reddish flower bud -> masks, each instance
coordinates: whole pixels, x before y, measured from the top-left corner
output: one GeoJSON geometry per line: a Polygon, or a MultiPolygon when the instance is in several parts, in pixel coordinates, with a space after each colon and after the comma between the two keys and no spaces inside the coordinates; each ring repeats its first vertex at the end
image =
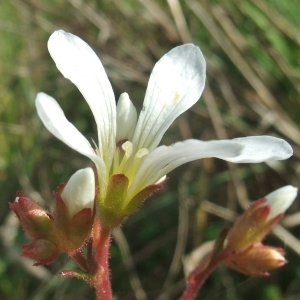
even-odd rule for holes
{"type": "Polygon", "coordinates": [[[54,191],[55,202],[53,212],[53,227],[55,239],[55,242],[58,246],[60,252],[70,253],[79,249],[83,246],[86,240],[89,236],[92,228],[93,218],[94,217],[93,212],[95,193],[95,180],[93,170],[90,168],[86,168],[78,171],[74,174],[71,177],[67,184],[60,184],[55,193],[54,191]]]}
{"type": "Polygon", "coordinates": [[[234,254],[226,261],[225,261],[227,265],[236,270],[247,275],[256,276],[265,276],[269,275],[268,271],[282,266],[287,262],[283,256],[285,253],[282,249],[268,246],[264,246],[263,244],[259,243],[254,243],[251,247],[244,251],[239,253],[234,254]]]}
{"type": "Polygon", "coordinates": [[[14,203],[9,203],[10,208],[14,211],[18,218],[22,227],[31,238],[41,237],[45,237],[51,235],[53,227],[52,226],[52,222],[49,213],[39,205],[30,198],[26,196],[23,193],[19,192],[18,193],[14,203]]]}
{"type": "Polygon", "coordinates": [[[82,247],[86,240],[89,236],[92,228],[93,218],[93,211],[89,208],[84,208],[73,216],[71,217],[68,209],[65,203],[61,197],[58,193],[54,193],[55,199],[55,204],[53,214],[53,218],[55,237],[57,243],[61,252],[65,252],[67,253],[75,251],[82,247]]]}
{"type": "Polygon", "coordinates": [[[237,219],[227,236],[227,241],[224,250],[228,255],[225,261],[229,266],[247,275],[260,276],[267,276],[269,270],[280,267],[286,263],[283,249],[271,247],[262,245],[261,241],[270,230],[282,217],[287,208],[292,204],[297,194],[297,188],[290,186],[286,186],[267,195],[266,197],[253,202],[247,211],[237,219]]]}
{"type": "Polygon", "coordinates": [[[261,241],[270,230],[282,217],[284,212],[293,202],[297,194],[297,188],[290,186],[286,186],[271,193],[264,198],[258,200],[252,203],[246,212],[238,218],[229,232],[227,238],[227,244],[226,248],[232,251],[239,252],[243,251],[253,244],[261,241]]]}

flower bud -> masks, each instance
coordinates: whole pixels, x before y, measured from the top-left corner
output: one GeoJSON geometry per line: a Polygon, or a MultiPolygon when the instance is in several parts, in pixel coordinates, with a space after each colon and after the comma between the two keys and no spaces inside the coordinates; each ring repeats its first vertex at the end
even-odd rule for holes
{"type": "Polygon", "coordinates": [[[136,109],[129,98],[128,94],[126,93],[122,93],[118,101],[117,106],[117,126],[116,141],[118,142],[124,140],[131,140],[133,136],[137,122],[137,113],[136,109]]]}
{"type": "Polygon", "coordinates": [[[275,224],[281,219],[284,212],[293,202],[297,194],[297,188],[290,186],[286,186],[269,194],[264,198],[258,200],[252,203],[246,212],[245,212],[238,218],[229,232],[227,238],[227,248],[232,251],[239,252],[243,251],[253,244],[261,241],[275,224]]]}
{"type": "Polygon", "coordinates": [[[93,213],[95,193],[95,182],[94,173],[91,168],[86,168],[78,171],[72,175],[67,184],[61,184],[54,193],[55,201],[53,212],[53,219],[56,242],[61,253],[62,252],[69,253],[80,249],[84,245],[85,241],[89,238],[93,222],[93,213]]]}
{"type": "Polygon", "coordinates": [[[250,248],[243,252],[233,254],[226,262],[227,265],[236,270],[246,275],[257,276],[265,276],[269,275],[268,271],[282,266],[287,262],[283,255],[285,254],[282,249],[268,246],[264,246],[263,244],[259,243],[254,243],[250,248]]]}
{"type": "Polygon", "coordinates": [[[49,213],[43,208],[35,202],[30,198],[20,192],[19,192],[14,202],[9,204],[11,209],[15,212],[23,228],[26,232],[31,238],[43,237],[48,236],[52,234],[52,222],[49,213]]]}
{"type": "Polygon", "coordinates": [[[65,204],[68,210],[70,217],[71,217],[85,208],[89,208],[93,210],[95,194],[95,179],[93,170],[90,168],[86,168],[76,171],[71,177],[61,193],[61,197],[65,204]]]}

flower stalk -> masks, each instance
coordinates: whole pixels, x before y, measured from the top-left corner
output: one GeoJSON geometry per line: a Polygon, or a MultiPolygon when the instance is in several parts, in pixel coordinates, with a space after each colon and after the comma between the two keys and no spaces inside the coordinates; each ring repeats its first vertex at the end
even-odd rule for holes
{"type": "Polygon", "coordinates": [[[100,237],[96,248],[95,259],[97,266],[97,271],[94,277],[94,285],[96,292],[97,300],[112,300],[113,296],[112,291],[110,279],[109,260],[109,251],[111,240],[111,230],[107,228],[103,227],[99,223],[100,231],[100,237]]]}
{"type": "Polygon", "coordinates": [[[189,274],[187,281],[187,285],[185,290],[183,294],[180,299],[181,300],[193,300],[196,296],[199,290],[203,285],[208,276],[215,270],[217,266],[224,262],[224,261],[228,255],[229,254],[225,252],[221,252],[208,262],[202,262],[194,271],[189,274]]]}
{"type": "Polygon", "coordinates": [[[220,234],[215,242],[212,250],[199,264],[192,272],[188,275],[186,288],[181,297],[180,300],[193,300],[196,296],[199,290],[203,285],[208,276],[213,272],[218,265],[224,262],[226,258],[230,255],[228,251],[224,250],[223,249],[224,244],[228,231],[226,228],[220,234]]]}

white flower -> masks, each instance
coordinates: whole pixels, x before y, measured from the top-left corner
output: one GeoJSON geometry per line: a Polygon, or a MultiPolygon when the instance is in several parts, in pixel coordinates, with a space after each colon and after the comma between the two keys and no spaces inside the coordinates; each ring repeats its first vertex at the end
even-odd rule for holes
{"type": "Polygon", "coordinates": [[[291,205],[297,196],[298,190],[296,187],[289,185],[278,189],[270,193],[266,196],[265,195],[266,201],[267,199],[266,205],[270,205],[271,210],[268,216],[268,220],[269,220],[285,212],[291,205]]]}
{"type": "Polygon", "coordinates": [[[69,213],[71,217],[85,208],[89,208],[93,209],[95,196],[95,178],[93,170],[90,168],[86,168],[77,171],[72,175],[61,193],[61,197],[67,207],[69,213]]]}
{"type": "Polygon", "coordinates": [[[158,146],[164,133],[177,117],[197,102],[204,88],[206,68],[205,60],[199,48],[191,44],[182,45],[173,49],[161,58],[155,65],[150,77],[142,110],[137,121],[137,113],[126,92],[121,95],[117,106],[112,88],[104,69],[99,59],[92,49],[81,39],[69,33],[60,30],[53,33],[48,42],[48,49],[58,68],[62,74],[76,85],[84,97],[91,109],[97,125],[98,135],[98,142],[95,151],[87,139],[68,121],[58,103],[51,97],[43,93],[37,94],[36,105],[39,116],[49,131],[73,149],[90,158],[95,164],[97,168],[100,190],[100,198],[104,199],[109,179],[113,174],[123,174],[130,180],[125,205],[140,191],[146,187],[154,184],[175,168],[187,162],[201,158],[216,157],[233,162],[260,162],[270,160],[286,159],[292,155],[292,150],[289,144],[283,140],[268,136],[259,136],[217,141],[201,141],[192,139],[176,143],[170,146],[158,146]]]}

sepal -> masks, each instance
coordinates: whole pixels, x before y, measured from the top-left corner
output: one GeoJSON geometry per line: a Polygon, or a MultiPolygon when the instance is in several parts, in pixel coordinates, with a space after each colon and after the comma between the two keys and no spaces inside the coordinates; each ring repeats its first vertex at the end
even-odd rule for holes
{"type": "Polygon", "coordinates": [[[29,243],[23,246],[22,247],[22,255],[26,257],[30,258],[36,261],[37,262],[33,265],[36,266],[48,264],[49,264],[54,260],[56,259],[60,252],[58,246],[53,242],[47,239],[39,238],[41,239],[36,239],[29,243]]]}
{"type": "Polygon", "coordinates": [[[163,180],[158,182],[158,183],[148,186],[142,190],[131,199],[126,208],[126,212],[127,214],[131,214],[135,212],[147,198],[149,198],[152,194],[161,189],[162,189],[167,180],[168,179],[163,179],[163,180]]]}
{"type": "Polygon", "coordinates": [[[112,228],[116,227],[122,223],[126,217],[126,213],[125,215],[122,207],[126,198],[129,181],[127,177],[123,174],[116,174],[111,176],[108,184],[106,196],[105,196],[104,200],[98,199],[97,204],[97,214],[99,218],[102,225],[108,228],[112,228]]]}
{"type": "Polygon", "coordinates": [[[122,208],[123,205],[126,198],[129,181],[127,177],[123,174],[116,174],[111,176],[108,184],[106,196],[104,202],[103,200],[104,205],[112,210],[116,211],[122,208]]]}
{"type": "Polygon", "coordinates": [[[129,215],[137,211],[137,210],[143,202],[155,192],[163,187],[166,181],[166,179],[161,180],[156,184],[148,186],[142,190],[131,199],[127,199],[127,195],[129,183],[129,179],[123,174],[116,174],[111,176],[108,184],[106,196],[103,201],[98,197],[97,204],[97,214],[99,218],[102,225],[108,228],[115,228],[121,224],[129,215]]]}
{"type": "Polygon", "coordinates": [[[227,241],[227,248],[233,250],[231,251],[239,252],[243,251],[248,248],[251,244],[259,242],[265,237],[273,226],[282,218],[282,214],[275,217],[270,220],[268,218],[271,209],[264,197],[252,203],[246,212],[239,217],[236,221],[231,229],[228,234],[227,241]]]}
{"type": "Polygon", "coordinates": [[[260,243],[255,243],[243,252],[233,254],[227,261],[225,261],[228,266],[246,275],[255,276],[267,276],[269,275],[268,271],[282,266],[287,263],[284,257],[285,253],[282,248],[277,248],[264,245],[260,243]]]}
{"type": "Polygon", "coordinates": [[[55,192],[53,192],[54,199],[53,218],[54,227],[55,235],[60,244],[62,243],[60,241],[66,242],[67,241],[70,234],[69,225],[70,219],[67,208],[59,193],[55,192]]]}
{"type": "Polygon", "coordinates": [[[93,217],[92,210],[88,208],[86,208],[74,215],[70,222],[70,233],[74,233],[71,236],[72,246],[76,249],[80,248],[90,235],[90,234],[92,227],[93,221],[93,217]]]}
{"type": "Polygon", "coordinates": [[[55,192],[54,194],[55,200],[55,204],[53,214],[53,219],[55,235],[58,244],[61,251],[67,253],[75,251],[82,247],[85,242],[89,236],[92,228],[93,218],[93,211],[89,208],[85,208],[80,211],[71,218],[67,207],[62,199],[59,193],[55,192]]]}

